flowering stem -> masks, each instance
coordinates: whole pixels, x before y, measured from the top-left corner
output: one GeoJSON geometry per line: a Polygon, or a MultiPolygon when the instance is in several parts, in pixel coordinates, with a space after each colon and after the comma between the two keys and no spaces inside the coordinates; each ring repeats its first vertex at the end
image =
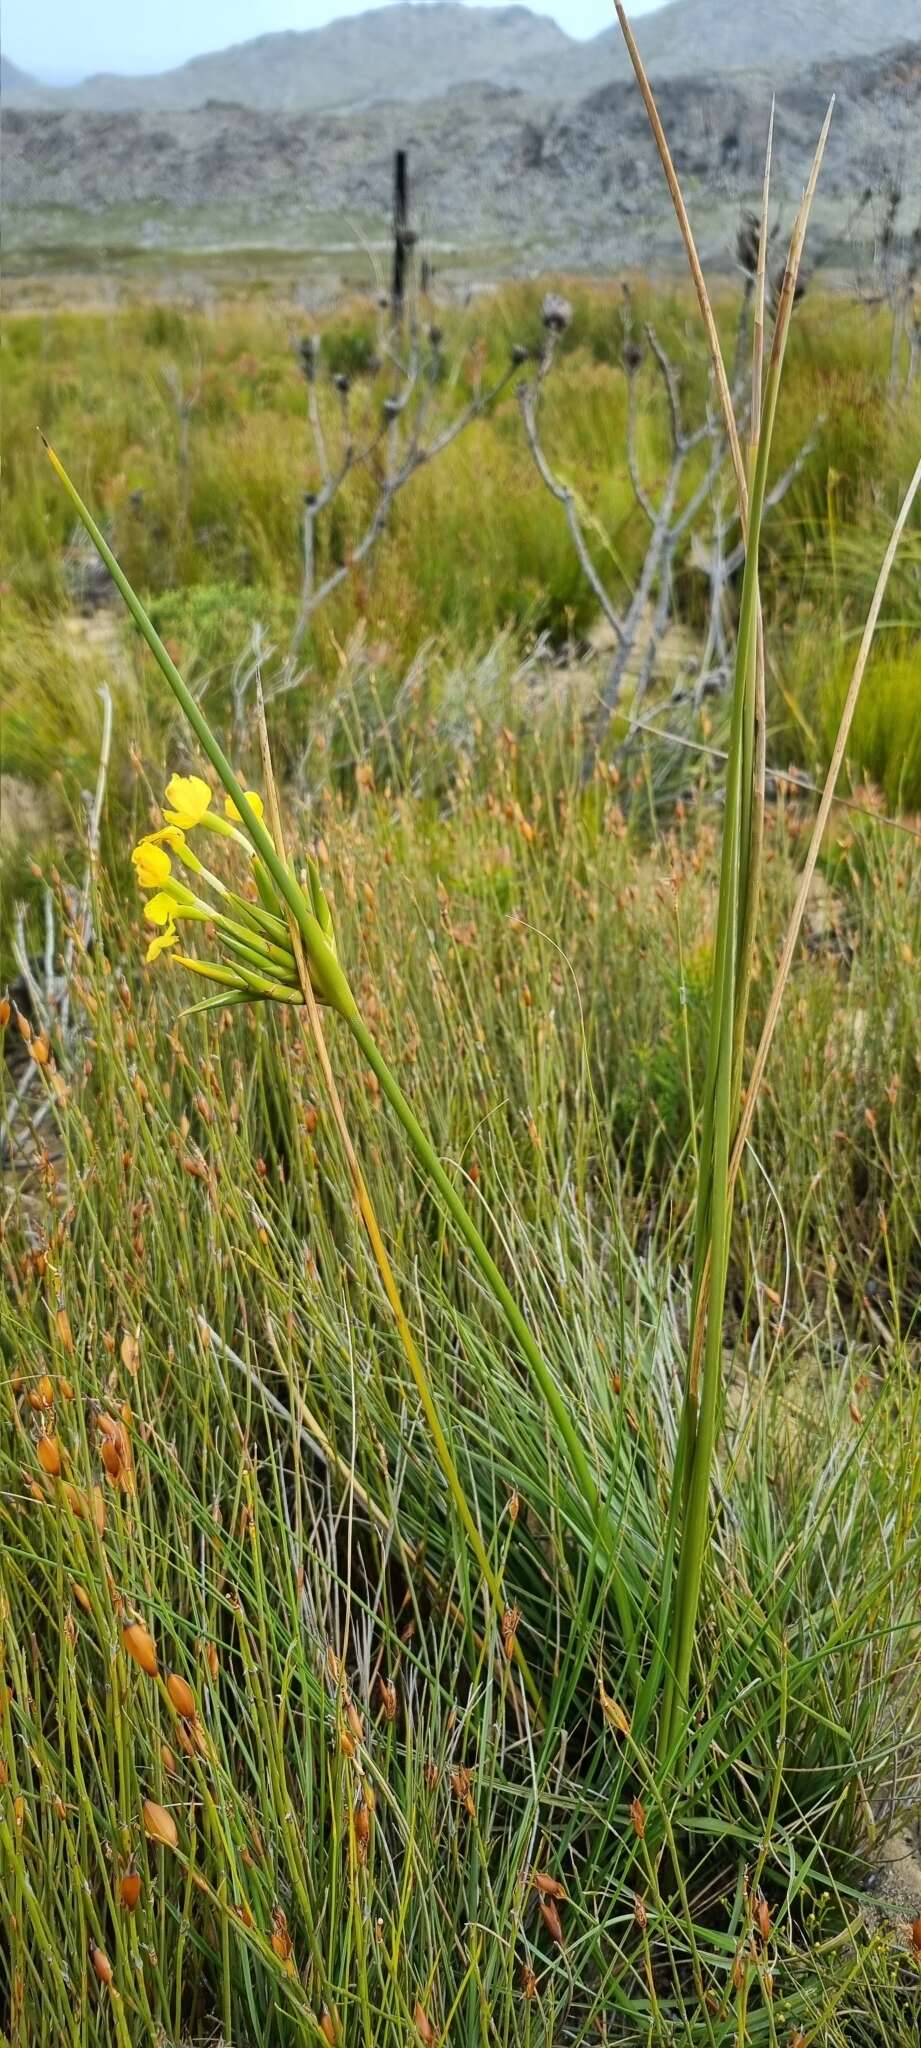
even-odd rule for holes
{"type": "Polygon", "coordinates": [[[49,443],[42,437],[49,459],[68,497],[123,598],[134,621],[226,791],[236,807],[249,840],[259,854],[298,925],[315,981],[327,1002],[347,1018],[355,1011],[354,999],[338,963],[294,876],[279,858],[270,835],[250,803],[227,758],[99,528],[49,443]]]}

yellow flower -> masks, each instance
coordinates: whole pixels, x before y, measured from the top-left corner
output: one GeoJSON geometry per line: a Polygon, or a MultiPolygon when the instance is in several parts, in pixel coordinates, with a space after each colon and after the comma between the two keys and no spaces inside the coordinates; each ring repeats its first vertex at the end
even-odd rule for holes
{"type": "Polygon", "coordinates": [[[186,830],[192,829],[201,822],[210,806],[212,792],[204,780],[196,776],[185,777],[178,775],[173,775],[166,787],[166,801],[172,808],[163,812],[170,825],[186,830]]]}
{"type": "Polygon", "coordinates": [[[186,842],[183,831],[172,825],[167,825],[156,832],[147,835],[147,843],[156,845],[165,844],[182,857],[187,850],[186,842]]]}
{"type": "Polygon", "coordinates": [[[169,856],[164,847],[153,838],[144,839],[134,848],[131,857],[139,887],[143,889],[158,890],[171,874],[171,864],[169,856]]]}
{"type": "Polygon", "coordinates": [[[163,950],[174,945],[177,940],[177,931],[174,923],[168,922],[163,930],[153,937],[147,949],[146,958],[147,963],[155,961],[163,950]]]}
{"type": "MultiPolygon", "coordinates": [[[[262,820],[264,813],[264,806],[260,795],[254,791],[245,791],[246,800],[258,819],[262,820]]],[[[233,820],[239,820],[240,816],[239,809],[228,795],[225,799],[225,810],[227,817],[233,820]]]]}
{"type": "Polygon", "coordinates": [[[165,891],[161,891],[149,898],[144,907],[144,917],[154,925],[165,926],[174,921],[176,909],[175,899],[165,891]]]}

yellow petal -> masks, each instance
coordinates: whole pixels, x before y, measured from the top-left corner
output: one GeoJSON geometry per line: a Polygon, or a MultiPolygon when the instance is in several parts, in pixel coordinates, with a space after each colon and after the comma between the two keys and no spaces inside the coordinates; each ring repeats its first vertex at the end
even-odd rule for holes
{"type": "MultiPolygon", "coordinates": [[[[244,791],[248,803],[258,819],[262,820],[264,813],[263,800],[257,791],[244,791]]],[[[233,820],[239,820],[240,816],[239,809],[228,795],[225,799],[225,810],[227,817],[233,820]]]]}
{"type": "Polygon", "coordinates": [[[157,959],[163,950],[175,944],[177,940],[177,932],[174,924],[168,924],[164,930],[153,937],[148,947],[145,960],[150,963],[157,959]]]}
{"type": "Polygon", "coordinates": [[[165,926],[173,922],[175,917],[176,905],[174,898],[163,890],[148,899],[144,907],[144,917],[154,925],[165,926]]]}
{"type": "Polygon", "coordinates": [[[181,855],[187,850],[184,832],[173,824],[169,824],[158,831],[148,835],[145,843],[157,845],[163,843],[181,855]]]}
{"type": "Polygon", "coordinates": [[[173,774],[166,788],[166,801],[172,808],[164,813],[170,825],[184,829],[191,829],[199,823],[209,808],[211,801],[211,790],[202,778],[195,776],[185,777],[173,774]]]}
{"type": "Polygon", "coordinates": [[[159,845],[151,838],[140,842],[133,851],[131,856],[139,886],[143,889],[158,890],[171,874],[171,864],[169,856],[163,846],[159,845]]]}

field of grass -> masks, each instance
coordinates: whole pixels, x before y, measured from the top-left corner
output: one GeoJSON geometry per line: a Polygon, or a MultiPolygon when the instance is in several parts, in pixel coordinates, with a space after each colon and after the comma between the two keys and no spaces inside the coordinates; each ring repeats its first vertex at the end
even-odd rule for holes
{"type": "MultiPolygon", "coordinates": [[[[317,482],[296,343],[312,326],[290,297],[263,294],[196,310],[164,304],[11,317],[3,339],[7,408],[3,573],[6,587],[5,686],[14,712],[4,739],[6,772],[18,774],[46,714],[57,734],[61,697],[71,727],[73,647],[62,665],[59,613],[72,605],[65,578],[71,518],[42,457],[38,425],[69,459],[78,485],[101,511],[120,557],[196,686],[209,679],[209,707],[226,710],[229,677],[257,619],[270,646],[285,647],[301,577],[301,494],[317,482]]],[[[763,590],[771,627],[769,680],[772,757],[814,768],[826,758],[843,679],[921,427],[921,382],[896,404],[888,400],[888,314],[813,290],[798,309],[776,446],[779,471],[811,437],[815,448],[765,532],[763,590]]],[[[563,648],[591,628],[596,607],[573,550],[563,515],[535,475],[512,394],[399,497],[381,550],[324,607],[305,649],[312,677],[329,682],[356,627],[366,622],[378,697],[386,712],[423,645],[453,664],[485,652],[505,632],[524,647],[541,631],[563,648]]],[[[574,284],[573,319],[544,404],[547,451],[586,507],[591,545],[617,599],[640,563],[647,532],[630,487],[625,456],[624,306],[621,292],[574,284]]],[[[913,672],[921,623],[921,548],[916,521],[902,548],[877,639],[872,684],[853,739],[853,774],[871,773],[890,803],[921,807],[921,763],[913,672]]],[[[446,416],[463,401],[477,375],[489,382],[506,364],[511,343],[539,344],[541,287],[515,287],[445,312],[446,416]]],[[[680,370],[692,423],[703,413],[706,367],[689,297],[634,287],[634,332],[649,315],[680,370]]],[[[381,392],[363,371],[375,348],[374,312],[359,300],[321,322],[324,366],[353,373],[355,419],[365,425],[381,392]]],[[[321,535],[320,569],[346,553],[368,511],[370,479],[357,474],[321,535]]],[[[701,630],[707,587],[690,533],[676,561],[676,618],[691,635],[701,630]]],[[[665,410],[650,365],[642,371],[641,457],[653,486],[665,462],[665,410]]],[[[311,723],[314,685],[287,700],[284,741],[297,749],[311,723]]],[[[735,311],[728,295],[720,315],[730,338],[735,311]]]]}
{"type": "MultiPolygon", "coordinates": [[[[742,1173],[730,1246],[718,1439],[688,1730],[665,1760],[638,1709],[637,1645],[654,1639],[687,1348],[723,812],[720,762],[655,743],[581,781],[584,642],[596,621],[560,512],[533,474],[513,401],[480,423],[405,490],[379,552],[318,615],[304,650],[306,681],[270,714],[290,842],[315,853],[351,988],[532,1325],[619,1537],[614,1556],[597,1544],[564,1451],[483,1278],[402,1146],[378,1079],[331,1015],[329,1053],[446,1446],[505,1609],[490,1599],[360,1224],[327,1090],[294,1008],[225,1007],[192,1018],[182,969],[143,963],[148,938],[128,854],[161,821],[165,775],[204,769],[147,656],[118,623],[77,621],[65,572],[73,522],[33,430],[41,424],[106,522],[123,565],[246,777],[263,786],[252,723],[232,727],[233,671],[256,621],[280,647],[297,610],[299,498],[310,476],[294,306],[259,302],[193,313],[166,305],[8,321],[4,770],[27,822],[4,841],[4,893],[28,902],[30,951],[44,944],[39,868],[62,932],[84,869],[79,804],[97,775],[101,679],[110,683],[115,725],[88,949],[76,948],[71,1033],[25,1043],[10,1015],[1,1112],[17,1122],[2,1188],[0,1895],[0,2026],[12,2044],[312,2043],[623,2044],[659,2048],[910,2048],[921,1998],[921,1898],[874,1892],[883,1845],[917,1826],[921,1727],[921,1191],[919,538],[908,530],[890,585],[850,755],[859,808],[834,812],[742,1173]],[[621,1587],[637,1620],[632,1644],[617,1623],[621,1587]],[[545,633],[563,665],[532,658],[545,633]]],[[[798,312],[778,430],[778,466],[815,430],[814,454],[765,530],[763,570],[771,759],[822,769],[889,528],[918,451],[919,397],[889,405],[883,315],[813,294],[798,312]]],[[[643,544],[625,467],[620,301],[581,286],[547,407],[546,442],[588,509],[599,563],[627,578],[643,544]]],[[[808,834],[811,800],[783,784],[771,786],[749,1039],[760,1031],[808,834]]],[[[540,292],[520,289],[448,316],[459,393],[537,331],[540,292]]],[[[643,299],[702,405],[707,382],[686,299],[643,299]]],[[[327,359],[361,378],[371,316],[358,305],[329,321],[327,359]]],[[[675,572],[683,644],[701,630],[701,582],[690,547],[675,572]]],[[[650,381],[641,445],[652,475],[666,444],[650,381]]],[[[363,515],[360,479],[326,545],[340,555],[363,515]]],[[[721,743],[727,718],[719,699],[700,713],[693,736],[721,743]]],[[[230,880],[236,849],[223,840],[212,866],[230,880]]]]}

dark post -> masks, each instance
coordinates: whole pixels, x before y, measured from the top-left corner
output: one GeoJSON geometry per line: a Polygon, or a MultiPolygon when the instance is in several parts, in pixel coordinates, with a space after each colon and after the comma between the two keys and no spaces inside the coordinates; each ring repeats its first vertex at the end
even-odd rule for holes
{"type": "Polygon", "coordinates": [[[408,191],[407,154],[405,150],[397,149],[394,158],[393,216],[394,243],[392,285],[392,315],[396,325],[402,321],[405,300],[407,251],[412,244],[408,226],[408,191]]]}

